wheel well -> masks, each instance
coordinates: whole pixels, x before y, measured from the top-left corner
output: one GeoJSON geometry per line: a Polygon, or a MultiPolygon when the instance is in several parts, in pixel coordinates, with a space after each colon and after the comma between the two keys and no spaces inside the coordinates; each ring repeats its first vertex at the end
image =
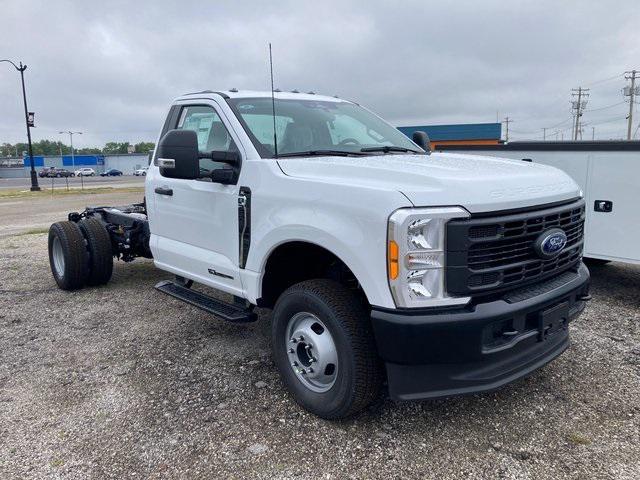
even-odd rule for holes
{"type": "Polygon", "coordinates": [[[335,280],[359,292],[364,302],[368,301],[355,276],[346,264],[330,251],[320,246],[307,242],[291,242],[278,246],[270,255],[267,261],[262,282],[262,295],[258,302],[258,306],[270,308],[274,306],[281,293],[291,286],[300,282],[311,279],[324,278],[335,280]]]}

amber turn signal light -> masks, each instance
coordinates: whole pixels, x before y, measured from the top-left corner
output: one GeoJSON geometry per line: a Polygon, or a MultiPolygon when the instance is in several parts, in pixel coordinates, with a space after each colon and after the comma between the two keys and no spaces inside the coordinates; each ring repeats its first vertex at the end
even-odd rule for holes
{"type": "Polygon", "coordinates": [[[399,253],[399,249],[397,243],[391,239],[388,244],[388,270],[389,278],[393,280],[398,277],[399,269],[398,261],[399,253]]]}

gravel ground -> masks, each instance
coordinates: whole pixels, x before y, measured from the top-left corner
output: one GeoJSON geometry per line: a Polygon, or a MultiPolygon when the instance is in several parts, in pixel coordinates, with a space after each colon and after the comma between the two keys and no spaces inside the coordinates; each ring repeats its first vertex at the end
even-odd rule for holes
{"type": "MultiPolygon", "coordinates": [[[[79,188],[83,183],[85,187],[92,188],[98,186],[110,186],[114,187],[133,186],[143,186],[145,178],[144,176],[125,175],[117,177],[102,177],[98,175],[93,177],[69,177],[68,182],[69,186],[79,188]]],[[[22,178],[0,178],[0,193],[2,190],[25,189],[30,189],[30,177],[24,177],[22,178]]],[[[48,189],[52,187],[52,178],[40,178],[39,176],[38,181],[39,187],[48,189]]],[[[65,178],[53,178],[53,187],[57,189],[65,187],[67,183],[65,178]]]]}
{"type": "Polygon", "coordinates": [[[262,311],[258,322],[244,327],[226,323],[153,290],[154,283],[168,276],[154,268],[150,260],[116,265],[113,281],[108,286],[69,293],[58,290],[49,272],[45,233],[0,237],[0,478],[387,478],[528,478],[532,479],[585,478],[640,479],[640,268],[616,264],[593,269],[593,300],[571,328],[572,347],[555,362],[523,380],[493,393],[422,403],[395,403],[386,398],[354,419],[331,423],[303,412],[284,392],[268,349],[269,311],[262,311]]]}

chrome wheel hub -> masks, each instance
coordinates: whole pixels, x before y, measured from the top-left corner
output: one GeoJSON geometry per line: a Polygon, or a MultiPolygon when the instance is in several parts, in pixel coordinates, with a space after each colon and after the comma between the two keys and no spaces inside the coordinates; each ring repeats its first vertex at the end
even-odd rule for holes
{"type": "Polygon", "coordinates": [[[312,314],[307,312],[298,312],[289,321],[285,333],[285,345],[290,365],[299,380],[310,390],[320,393],[328,391],[334,384],[336,379],[338,366],[338,358],[336,346],[331,334],[322,321],[312,314]]]}
{"type": "Polygon", "coordinates": [[[53,240],[52,249],[52,254],[54,266],[56,272],[59,278],[63,278],[64,274],[65,263],[64,256],[61,243],[58,237],[56,235],[53,240]]]}

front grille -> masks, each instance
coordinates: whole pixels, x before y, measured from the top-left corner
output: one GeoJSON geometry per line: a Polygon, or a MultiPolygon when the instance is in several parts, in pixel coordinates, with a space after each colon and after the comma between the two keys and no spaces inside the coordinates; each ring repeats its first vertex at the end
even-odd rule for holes
{"type": "Polygon", "coordinates": [[[582,255],[585,209],[584,202],[581,200],[570,204],[519,213],[513,213],[492,217],[474,217],[464,220],[453,220],[447,224],[446,252],[447,256],[447,290],[449,294],[460,295],[469,295],[509,289],[551,276],[574,266],[579,262],[582,255]],[[542,233],[552,228],[561,228],[567,234],[567,244],[557,257],[545,260],[539,257],[534,248],[534,243],[542,233]]]}

